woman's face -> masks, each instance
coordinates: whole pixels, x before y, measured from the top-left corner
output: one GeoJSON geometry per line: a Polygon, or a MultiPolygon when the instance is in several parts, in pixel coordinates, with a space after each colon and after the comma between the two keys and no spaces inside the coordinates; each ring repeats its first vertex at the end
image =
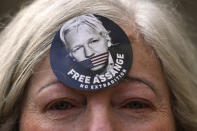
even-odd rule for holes
{"type": "MultiPolygon", "coordinates": [[[[37,67],[34,74],[30,80],[27,87],[28,89],[26,93],[25,100],[23,104],[21,117],[20,118],[20,131],[98,131],[175,131],[175,124],[170,103],[170,94],[164,78],[160,64],[155,54],[151,48],[144,45],[142,40],[135,41],[131,38],[133,53],[133,64],[127,78],[114,87],[98,91],[92,92],[79,91],[68,87],[62,84],[55,76],[52,72],[49,62],[49,57],[46,57],[37,67]]],[[[128,36],[134,36],[131,31],[126,31],[128,36]]]]}

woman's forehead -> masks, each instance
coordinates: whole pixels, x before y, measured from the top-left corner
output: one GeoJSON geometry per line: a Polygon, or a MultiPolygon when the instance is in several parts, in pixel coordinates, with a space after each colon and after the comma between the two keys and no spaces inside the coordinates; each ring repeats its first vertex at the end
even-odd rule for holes
{"type": "MultiPolygon", "coordinates": [[[[154,85],[154,88],[161,85],[165,85],[165,81],[163,75],[163,74],[159,61],[156,56],[153,50],[149,47],[143,44],[144,43],[137,43],[133,44],[133,63],[132,68],[128,74],[128,76],[135,76],[144,79],[148,81],[154,85]]],[[[50,65],[50,60],[48,56],[39,64],[38,68],[36,68],[35,72],[31,80],[31,84],[39,83],[41,85],[47,85],[45,84],[52,82],[50,81],[58,80],[56,76],[54,75],[50,65]]],[[[38,88],[42,86],[37,86],[38,88]]],[[[37,89],[35,90],[40,90],[38,89],[37,89]]],[[[157,89],[156,89],[154,90],[159,90],[157,89]]],[[[166,89],[165,89],[163,90],[168,90],[166,89]]]]}

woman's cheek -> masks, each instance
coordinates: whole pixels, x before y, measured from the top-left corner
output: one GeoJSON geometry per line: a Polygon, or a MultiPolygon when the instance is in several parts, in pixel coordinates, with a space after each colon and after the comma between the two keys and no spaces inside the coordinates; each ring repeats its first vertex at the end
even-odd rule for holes
{"type": "Polygon", "coordinates": [[[144,127],[145,125],[144,129],[149,129],[146,131],[175,131],[174,121],[173,123],[172,119],[166,119],[166,120],[162,118],[158,118],[160,119],[156,119],[151,122],[146,124],[145,122],[144,127]]]}
{"type": "Polygon", "coordinates": [[[33,113],[28,113],[27,115],[25,114],[23,115],[21,120],[20,123],[20,131],[61,131],[67,129],[73,129],[69,127],[72,127],[72,124],[69,125],[69,126],[65,123],[59,123],[56,121],[51,121],[46,117],[45,117],[42,115],[38,113],[39,114],[33,113]]]}

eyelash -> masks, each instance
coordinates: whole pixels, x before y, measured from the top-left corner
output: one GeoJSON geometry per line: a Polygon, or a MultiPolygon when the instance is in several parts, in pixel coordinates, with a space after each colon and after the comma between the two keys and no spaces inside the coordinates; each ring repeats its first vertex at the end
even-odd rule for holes
{"type": "MultiPolygon", "coordinates": [[[[141,100],[133,100],[131,101],[127,102],[129,101],[123,102],[125,103],[121,105],[121,108],[127,109],[140,110],[147,108],[153,108],[152,104],[151,104],[147,102],[145,102],[141,100]]],[[[76,107],[75,105],[71,104],[72,103],[64,100],[60,100],[62,101],[56,101],[51,103],[47,105],[47,110],[68,110],[73,108],[76,107]]]]}
{"type": "Polygon", "coordinates": [[[45,110],[69,110],[76,107],[77,106],[73,104],[67,100],[56,100],[52,102],[47,105],[45,110]]]}
{"type": "Polygon", "coordinates": [[[152,109],[153,111],[154,107],[153,104],[150,102],[146,100],[142,99],[138,100],[140,99],[133,99],[131,100],[127,100],[124,102],[123,103],[120,108],[125,109],[139,111],[148,109],[152,109]]]}
{"type": "Polygon", "coordinates": [[[81,111],[79,110],[81,105],[76,101],[72,99],[66,98],[67,99],[63,98],[60,98],[62,99],[57,99],[47,104],[43,110],[44,114],[45,112],[46,117],[52,120],[60,120],[64,119],[71,118],[81,111]]]}
{"type": "MultiPolygon", "coordinates": [[[[67,119],[75,117],[77,117],[80,112],[82,111],[82,106],[84,105],[85,107],[85,104],[81,104],[76,102],[72,100],[66,99],[60,99],[53,101],[47,105],[45,109],[44,110],[46,117],[47,117],[52,120],[58,120],[67,119]]],[[[137,99],[133,99],[131,100],[127,100],[120,105],[119,109],[118,109],[121,113],[122,114],[123,112],[127,114],[127,116],[134,117],[138,118],[137,117],[141,118],[144,114],[146,117],[147,113],[148,113],[153,111],[154,109],[153,105],[149,102],[145,100],[137,99]]]]}

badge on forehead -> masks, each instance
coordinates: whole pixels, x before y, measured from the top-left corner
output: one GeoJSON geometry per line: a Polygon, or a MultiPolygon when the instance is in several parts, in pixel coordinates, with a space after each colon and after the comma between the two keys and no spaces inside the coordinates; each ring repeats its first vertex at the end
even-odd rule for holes
{"type": "Polygon", "coordinates": [[[132,51],[130,42],[127,36],[124,32],[119,26],[109,19],[102,16],[90,14],[87,14],[75,17],[66,22],[57,33],[53,41],[50,51],[50,61],[52,69],[57,78],[63,83],[69,87],[81,90],[96,90],[111,87],[118,83],[126,76],[130,69],[132,62],[132,51]]]}

